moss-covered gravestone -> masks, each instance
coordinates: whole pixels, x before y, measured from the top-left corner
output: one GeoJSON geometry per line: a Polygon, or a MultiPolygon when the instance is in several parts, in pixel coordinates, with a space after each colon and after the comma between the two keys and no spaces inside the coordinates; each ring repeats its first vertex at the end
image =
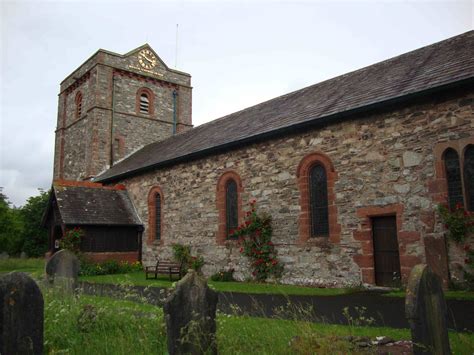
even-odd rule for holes
{"type": "Polygon", "coordinates": [[[438,276],[426,265],[417,265],[413,269],[410,275],[407,288],[405,304],[406,316],[409,322],[411,330],[414,354],[451,354],[447,328],[447,308],[442,287],[442,282],[438,276]]]}
{"type": "Polygon", "coordinates": [[[44,301],[40,290],[35,281],[26,274],[19,272],[12,272],[0,278],[0,354],[43,354],[43,333],[44,311],[44,301]]]}
{"type": "Polygon", "coordinates": [[[50,284],[63,288],[64,290],[71,291],[76,288],[78,276],[80,268],[80,263],[77,257],[71,252],[65,249],[57,252],[50,258],[46,265],[45,269],[47,278],[50,284]]]}
{"type": "Polygon", "coordinates": [[[168,346],[168,351],[170,355],[181,354],[217,354],[216,335],[216,324],[215,320],[217,303],[218,299],[217,293],[209,288],[205,279],[201,278],[194,270],[189,270],[187,275],[177,283],[175,291],[165,300],[164,309],[167,330],[168,346]]]}

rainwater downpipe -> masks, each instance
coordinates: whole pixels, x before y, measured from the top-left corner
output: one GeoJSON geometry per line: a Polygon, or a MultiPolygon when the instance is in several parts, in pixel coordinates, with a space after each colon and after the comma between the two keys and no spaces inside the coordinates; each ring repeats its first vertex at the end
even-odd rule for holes
{"type": "Polygon", "coordinates": [[[115,106],[115,76],[113,72],[112,75],[112,106],[110,134],[110,167],[112,167],[114,162],[114,151],[113,147],[114,143],[113,136],[114,138],[114,126],[115,106]]]}
{"type": "Polygon", "coordinates": [[[173,90],[173,131],[173,135],[175,135],[177,130],[177,105],[176,107],[177,102],[177,98],[178,94],[176,90],[173,90]]]}

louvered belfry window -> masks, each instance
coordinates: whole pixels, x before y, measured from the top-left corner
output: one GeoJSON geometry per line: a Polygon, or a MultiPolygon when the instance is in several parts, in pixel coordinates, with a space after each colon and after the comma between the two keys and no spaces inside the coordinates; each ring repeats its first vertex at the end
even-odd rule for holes
{"type": "Polygon", "coordinates": [[[142,93],[140,96],[140,113],[149,113],[149,108],[150,102],[149,97],[147,93],[142,93]]]}
{"type": "Polygon", "coordinates": [[[161,237],[161,196],[158,192],[155,196],[155,239],[160,241],[161,237]]]}
{"type": "Polygon", "coordinates": [[[474,211],[474,145],[469,145],[465,151],[464,156],[464,167],[463,165],[466,198],[467,208],[470,211],[474,211]]]}
{"type": "Polygon", "coordinates": [[[227,235],[229,235],[231,231],[238,227],[238,198],[237,183],[231,178],[226,184],[226,190],[225,188],[226,196],[226,227],[227,235]]]}
{"type": "Polygon", "coordinates": [[[460,166],[459,157],[456,151],[452,149],[446,150],[444,158],[445,162],[446,177],[448,186],[448,199],[450,208],[455,208],[457,203],[464,205],[463,193],[462,188],[462,182],[460,166]]]}
{"type": "Polygon", "coordinates": [[[309,176],[310,200],[311,226],[311,237],[323,237],[329,235],[328,206],[327,179],[326,169],[321,165],[317,164],[310,169],[309,176]]]}

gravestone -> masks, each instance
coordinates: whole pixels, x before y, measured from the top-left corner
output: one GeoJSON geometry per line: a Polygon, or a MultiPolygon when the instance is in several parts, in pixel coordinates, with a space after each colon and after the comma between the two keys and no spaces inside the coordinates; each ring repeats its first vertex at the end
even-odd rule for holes
{"type": "Polygon", "coordinates": [[[0,354],[43,354],[43,332],[44,310],[44,302],[40,289],[34,280],[25,273],[17,272],[12,272],[0,278],[0,354]]]}
{"type": "Polygon", "coordinates": [[[0,260],[5,260],[9,258],[9,254],[5,252],[1,252],[3,253],[0,253],[0,260]]]}
{"type": "Polygon", "coordinates": [[[26,259],[28,257],[26,253],[27,252],[22,251],[20,255],[21,260],[22,259],[26,259]]]}
{"type": "Polygon", "coordinates": [[[170,355],[181,354],[217,354],[216,333],[216,323],[215,318],[218,298],[217,293],[209,288],[205,279],[200,276],[193,270],[189,270],[186,276],[177,283],[175,291],[167,298],[163,307],[164,309],[167,330],[168,346],[168,351],[170,355]]]}
{"type": "Polygon", "coordinates": [[[414,267],[410,275],[407,288],[405,304],[406,316],[410,324],[414,354],[451,354],[447,328],[447,308],[443,292],[441,279],[426,265],[422,264],[414,267]]]}
{"type": "Polygon", "coordinates": [[[55,253],[48,261],[45,268],[47,279],[50,283],[70,291],[74,290],[76,287],[80,267],[80,263],[77,257],[70,251],[64,249],[55,253]]]}

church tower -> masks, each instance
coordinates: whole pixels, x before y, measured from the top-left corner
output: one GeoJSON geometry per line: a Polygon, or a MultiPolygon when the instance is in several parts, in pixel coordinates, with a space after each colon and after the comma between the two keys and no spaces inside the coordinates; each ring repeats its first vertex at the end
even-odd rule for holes
{"type": "Polygon", "coordinates": [[[165,139],[175,134],[192,127],[191,107],[192,98],[191,75],[168,68],[149,45],[146,44],[124,55],[117,54],[100,49],[61,83],[59,96],[57,125],[55,143],[54,179],[75,180],[88,180],[114,165],[119,160],[147,144],[165,139]]]}

